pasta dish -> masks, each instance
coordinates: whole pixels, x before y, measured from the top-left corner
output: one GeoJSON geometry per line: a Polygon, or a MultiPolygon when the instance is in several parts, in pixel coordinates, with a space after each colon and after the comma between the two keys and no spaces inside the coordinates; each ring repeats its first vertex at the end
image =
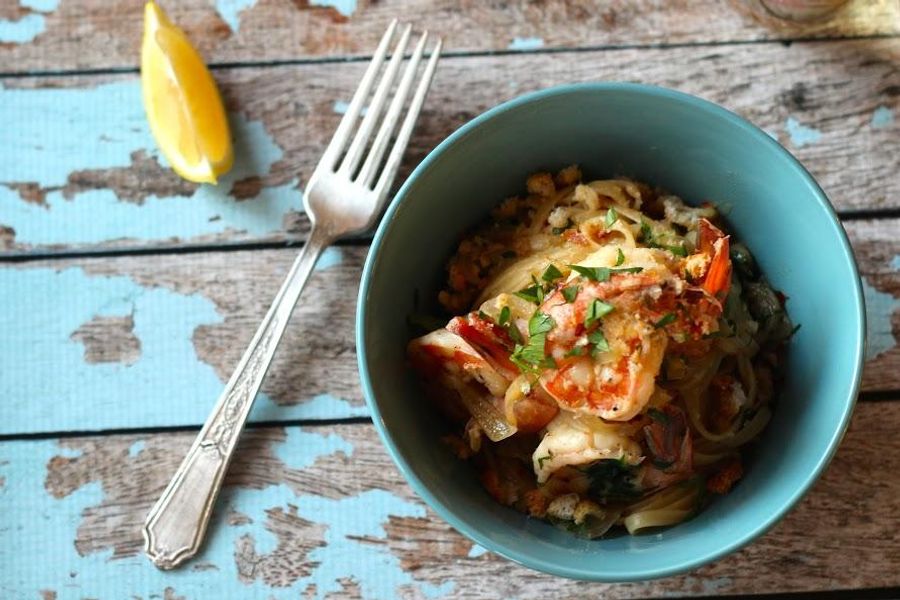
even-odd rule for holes
{"type": "Polygon", "coordinates": [[[448,265],[448,281],[437,300],[452,317],[447,324],[409,342],[408,356],[453,430],[444,440],[460,458],[472,461],[487,492],[497,501],[592,539],[621,524],[631,533],[684,521],[700,509],[710,494],[725,494],[742,476],[741,448],[756,438],[770,420],[775,389],[786,345],[795,330],[785,311],[786,298],[768,285],[747,248],[731,239],[714,205],[688,206],[677,197],[625,178],[584,183],[578,166],[567,167],[556,175],[537,173],[527,178],[527,195],[507,199],[492,211],[491,218],[463,238],[448,265]]]}

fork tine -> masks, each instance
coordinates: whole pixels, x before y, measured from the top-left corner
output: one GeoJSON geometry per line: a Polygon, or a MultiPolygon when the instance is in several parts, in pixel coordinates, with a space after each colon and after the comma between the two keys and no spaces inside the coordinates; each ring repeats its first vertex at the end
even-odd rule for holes
{"type": "Polygon", "coordinates": [[[410,92],[417,69],[423,54],[428,35],[426,31],[420,38],[406,69],[380,129],[356,180],[366,187],[370,188],[377,173],[377,169],[382,160],[390,138],[400,120],[400,114],[410,92]]]}
{"type": "Polygon", "coordinates": [[[316,169],[323,168],[329,171],[334,170],[337,160],[346,144],[361,110],[363,103],[368,96],[375,79],[386,55],[389,44],[394,34],[397,24],[397,18],[390,23],[375,52],[351,101],[349,106],[322,157],[316,169]]]}
{"type": "Polygon", "coordinates": [[[431,83],[442,48],[442,41],[439,37],[432,52],[419,85],[413,98],[402,126],[374,190],[378,199],[379,205],[384,203],[387,196],[388,188],[392,184],[420,111],[431,83]]]}
{"type": "Polygon", "coordinates": [[[406,25],[383,76],[377,87],[363,120],[339,168],[340,173],[351,179],[358,166],[372,131],[377,123],[402,61],[411,30],[411,25],[406,25]]]}

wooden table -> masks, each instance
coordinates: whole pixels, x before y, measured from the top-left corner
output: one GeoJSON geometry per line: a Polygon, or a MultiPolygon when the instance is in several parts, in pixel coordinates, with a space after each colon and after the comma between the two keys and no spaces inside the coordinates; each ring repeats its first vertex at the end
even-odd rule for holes
{"type": "Polygon", "coordinates": [[[753,17],[749,1],[492,0],[189,0],[163,3],[211,61],[233,119],[238,158],[234,169],[216,189],[186,184],[162,166],[144,118],[137,69],[142,9],[140,0],[4,0],[0,10],[0,598],[512,598],[699,596],[817,591],[816,597],[898,597],[900,588],[900,142],[900,1],[855,0],[831,20],[793,28],[753,17]],[[312,280],[258,401],[201,556],[177,572],[159,572],[142,556],[140,526],[203,421],[309,229],[298,193],[326,144],[382,30],[398,14],[443,35],[448,47],[403,168],[407,171],[450,132],[485,109],[521,93],[564,82],[621,79],[674,87],[720,103],[757,123],[802,160],[822,184],[842,218],[859,260],[869,313],[869,359],[853,423],[830,469],[800,505],[766,536],[736,554],[681,577],[624,585],[583,584],[534,573],[476,547],[434,515],[404,482],[375,435],[358,385],[352,313],[366,242],[350,242],[328,251],[312,280]]]}

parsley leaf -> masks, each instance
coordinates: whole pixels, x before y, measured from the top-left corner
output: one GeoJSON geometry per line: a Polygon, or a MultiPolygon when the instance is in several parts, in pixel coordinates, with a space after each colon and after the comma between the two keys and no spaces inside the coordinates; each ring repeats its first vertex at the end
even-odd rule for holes
{"type": "Polygon", "coordinates": [[[642,267],[613,268],[603,267],[585,267],[577,265],[568,265],[571,269],[592,281],[605,282],[609,280],[611,274],[620,273],[637,273],[643,271],[642,267]]]}
{"type": "Polygon", "coordinates": [[[614,310],[614,306],[595,298],[588,307],[584,322],[586,328],[589,328],[593,323],[614,310]]]}
{"type": "Polygon", "coordinates": [[[533,285],[513,293],[517,296],[535,304],[542,304],[544,297],[544,290],[542,285],[538,283],[534,277],[532,277],[533,281],[533,285]]]}
{"type": "Polygon", "coordinates": [[[580,286],[574,285],[573,286],[569,286],[562,289],[561,293],[567,303],[572,303],[576,298],[580,290],[580,286]]]}
{"type": "Polygon", "coordinates": [[[607,212],[605,219],[605,228],[608,229],[618,220],[618,214],[614,207],[610,207],[607,212]]]}
{"type": "Polygon", "coordinates": [[[492,321],[492,320],[484,311],[480,310],[478,312],[478,316],[481,320],[486,321],[492,321]]]}
{"type": "Polygon", "coordinates": [[[640,241],[652,246],[653,240],[653,232],[650,226],[647,222],[642,220],[640,230],[640,241]]]}
{"type": "Polygon", "coordinates": [[[536,335],[532,335],[527,344],[523,345],[519,344],[516,345],[510,359],[523,373],[539,371],[539,367],[546,365],[544,349],[546,338],[546,333],[541,333],[536,335]]]}
{"type": "Polygon", "coordinates": [[[543,464],[545,461],[550,460],[553,456],[553,455],[552,451],[548,450],[548,454],[544,456],[538,458],[537,463],[538,461],[538,468],[541,469],[543,468],[543,464]]]}
{"type": "Polygon", "coordinates": [[[498,323],[502,326],[507,324],[510,320],[510,310],[509,306],[504,306],[500,311],[498,323]]]}
{"type": "Polygon", "coordinates": [[[572,270],[592,281],[607,281],[609,278],[609,269],[602,267],[585,267],[577,265],[568,265],[572,270]]]}
{"type": "Polygon", "coordinates": [[[596,357],[599,353],[608,352],[610,348],[607,340],[601,329],[597,329],[589,334],[588,337],[589,342],[594,345],[591,351],[591,357],[596,357]]]}
{"type": "Polygon", "coordinates": [[[563,273],[553,264],[551,263],[544,272],[541,277],[542,281],[551,282],[563,277],[563,273]]]}
{"type": "Polygon", "coordinates": [[[510,323],[506,326],[506,330],[510,337],[515,343],[520,344],[524,342],[522,335],[517,326],[512,323],[510,323]]]}
{"type": "Polygon", "coordinates": [[[676,245],[666,246],[666,248],[676,256],[685,257],[687,256],[687,252],[686,248],[683,244],[681,245],[676,245]]]}
{"type": "Polygon", "coordinates": [[[583,353],[583,347],[579,346],[575,346],[565,353],[564,357],[581,356],[583,353]]]}
{"type": "Polygon", "coordinates": [[[654,323],[654,327],[658,329],[664,327],[669,324],[676,320],[676,315],[673,313],[668,313],[654,323]]]}
{"type": "Polygon", "coordinates": [[[624,253],[623,252],[621,248],[617,248],[617,257],[615,265],[617,267],[624,263],[625,259],[624,253]]]}
{"type": "Polygon", "coordinates": [[[552,317],[537,310],[528,322],[529,335],[534,336],[547,333],[554,328],[556,324],[552,317]]]}

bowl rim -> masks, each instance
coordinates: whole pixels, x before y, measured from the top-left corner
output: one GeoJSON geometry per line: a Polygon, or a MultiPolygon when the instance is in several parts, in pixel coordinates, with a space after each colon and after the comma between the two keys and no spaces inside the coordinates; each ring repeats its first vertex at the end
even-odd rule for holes
{"type": "Polygon", "coordinates": [[[410,174],[389,205],[375,233],[363,269],[357,303],[355,327],[358,365],[363,392],[378,434],[394,462],[415,492],[442,518],[463,535],[490,551],[524,566],[553,575],[582,580],[612,583],[656,579],[690,571],[738,550],[764,534],[784,517],[810,489],[831,461],[847,429],[860,388],[866,341],[866,317],[862,285],[854,253],[836,212],[821,187],[798,159],[768,134],[739,115],[713,102],[682,92],[653,85],[624,82],[587,82],[560,85],[528,93],[504,102],[482,113],[453,132],[430,152],[410,174]],[[842,250],[846,264],[855,279],[855,358],[849,397],[844,399],[844,409],[824,453],[811,471],[779,507],[739,536],[706,553],[676,560],[662,568],[635,568],[608,573],[550,562],[509,547],[488,537],[456,515],[454,510],[439,500],[416,475],[396,446],[388,432],[376,400],[368,367],[365,330],[368,317],[365,300],[369,293],[372,277],[384,240],[390,231],[393,217],[420,178],[445,151],[487,122],[525,105],[538,103],[557,96],[586,92],[623,92],[653,96],[688,105],[736,125],[757,142],[768,146],[785,158],[812,191],[819,208],[823,210],[842,250]]]}

